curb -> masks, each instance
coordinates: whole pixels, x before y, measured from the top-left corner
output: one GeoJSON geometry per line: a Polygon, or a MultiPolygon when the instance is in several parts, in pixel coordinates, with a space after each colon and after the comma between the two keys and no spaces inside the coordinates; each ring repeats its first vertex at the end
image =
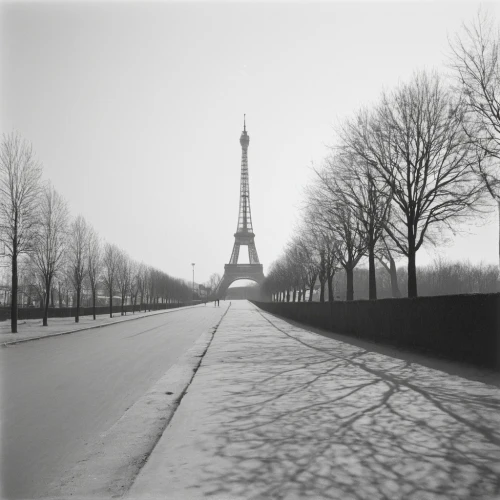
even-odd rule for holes
{"type": "Polygon", "coordinates": [[[24,339],[14,340],[0,343],[0,347],[6,347],[12,345],[48,338],[75,333],[81,332],[83,331],[101,328],[118,324],[122,322],[142,319],[148,317],[152,317],[152,316],[193,308],[198,306],[189,306],[167,309],[156,314],[152,315],[147,315],[132,317],[109,323],[81,328],[80,329],[72,330],[50,334],[44,336],[32,337],[24,339]]]}
{"type": "Polygon", "coordinates": [[[73,468],[66,472],[61,480],[52,484],[53,491],[50,498],[63,496],[69,498],[121,497],[130,489],[170,422],[195,375],[212,341],[214,335],[229,309],[230,304],[216,325],[202,335],[193,345],[150,389],[147,393],[134,403],[116,423],[98,438],[85,455],[73,468]]]}

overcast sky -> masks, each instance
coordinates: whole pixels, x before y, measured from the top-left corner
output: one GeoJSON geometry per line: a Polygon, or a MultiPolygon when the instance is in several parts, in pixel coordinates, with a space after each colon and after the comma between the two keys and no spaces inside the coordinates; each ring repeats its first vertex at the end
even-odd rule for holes
{"type": "MultiPolygon", "coordinates": [[[[191,280],[191,262],[196,262],[195,281],[204,282],[212,272],[222,273],[231,253],[237,223],[241,153],[239,141],[245,112],[250,139],[249,156],[250,195],[256,246],[265,270],[279,255],[293,229],[303,188],[311,174],[310,163],[320,164],[334,138],[333,125],[360,106],[374,102],[383,88],[390,89],[422,68],[445,69],[449,37],[476,14],[479,3],[275,3],[140,3],[102,2],[28,3],[15,2],[1,4],[1,132],[18,131],[32,143],[44,167],[44,175],[68,201],[72,215],[82,214],[106,240],[117,244],[135,258],[176,276],[191,280]]],[[[466,234],[426,254],[419,251],[417,264],[425,264],[438,255],[455,259],[498,263],[498,216],[494,213],[466,234]]],[[[500,20],[500,3],[484,4],[500,20]]]]}

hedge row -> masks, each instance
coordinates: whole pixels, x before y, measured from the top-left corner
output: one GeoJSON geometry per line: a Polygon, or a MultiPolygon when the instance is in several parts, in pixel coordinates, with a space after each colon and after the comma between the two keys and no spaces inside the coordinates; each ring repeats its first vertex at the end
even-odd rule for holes
{"type": "Polygon", "coordinates": [[[462,362],[472,363],[483,367],[500,368],[500,293],[492,294],[476,294],[376,300],[362,300],[349,302],[317,303],[253,302],[259,307],[269,312],[313,326],[376,342],[390,344],[439,356],[462,362]]]}
{"type": "MultiPolygon", "coordinates": [[[[35,319],[43,319],[43,309],[39,308],[18,308],[18,320],[35,319]]],[[[48,318],[74,317],[76,312],[76,308],[68,307],[63,308],[49,308],[48,313],[48,318]]],[[[184,306],[186,304],[180,303],[178,304],[171,303],[167,304],[153,304],[145,306],[143,303],[141,310],[144,311],[144,308],[154,311],[159,310],[170,309],[184,306]]],[[[11,318],[11,311],[10,307],[2,307],[0,310],[0,321],[7,320],[11,318]]],[[[87,316],[93,314],[93,307],[80,307],[80,316],[87,316]]],[[[98,306],[96,309],[96,314],[109,314],[109,306],[98,306]]],[[[128,305],[123,308],[128,313],[133,312],[139,312],[139,305],[134,306],[128,305]]],[[[121,314],[121,305],[116,305],[112,307],[113,313],[121,314]]]]}

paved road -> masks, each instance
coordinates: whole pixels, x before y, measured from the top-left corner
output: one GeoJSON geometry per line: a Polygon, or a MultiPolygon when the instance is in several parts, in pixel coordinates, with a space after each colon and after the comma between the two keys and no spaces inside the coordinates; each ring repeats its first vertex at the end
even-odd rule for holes
{"type": "Polygon", "coordinates": [[[116,422],[176,361],[197,339],[201,333],[216,325],[226,308],[206,306],[146,318],[119,324],[100,329],[26,343],[0,349],[0,365],[2,369],[2,385],[1,410],[2,482],[3,498],[38,498],[48,495],[47,485],[59,477],[67,467],[82,458],[86,444],[94,440],[116,422]]]}

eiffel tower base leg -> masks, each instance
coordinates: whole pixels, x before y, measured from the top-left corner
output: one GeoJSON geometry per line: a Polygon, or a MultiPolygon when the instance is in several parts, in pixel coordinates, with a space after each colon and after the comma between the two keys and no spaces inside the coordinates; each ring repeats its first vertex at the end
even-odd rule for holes
{"type": "Polygon", "coordinates": [[[224,298],[229,287],[234,281],[241,279],[246,279],[255,281],[259,286],[264,282],[263,264],[226,264],[225,267],[224,275],[218,287],[216,296],[219,298],[224,298]]]}

